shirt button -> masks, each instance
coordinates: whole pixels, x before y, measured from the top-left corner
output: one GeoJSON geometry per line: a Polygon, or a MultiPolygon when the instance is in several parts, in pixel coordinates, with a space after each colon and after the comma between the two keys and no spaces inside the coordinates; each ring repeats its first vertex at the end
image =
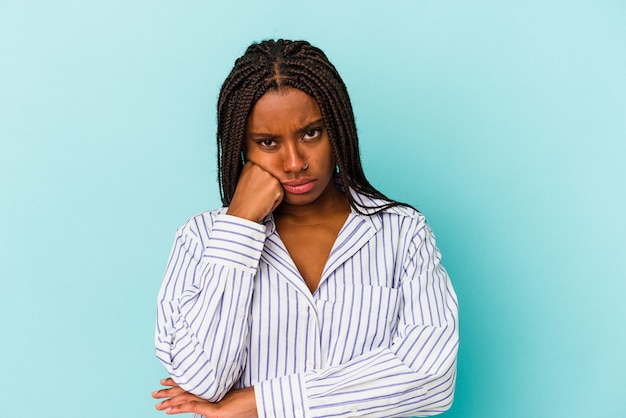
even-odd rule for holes
{"type": "Polygon", "coordinates": [[[237,314],[237,318],[240,319],[244,317],[245,313],[243,309],[239,309],[241,310],[238,310],[237,314]]]}
{"type": "Polygon", "coordinates": [[[358,408],[356,406],[352,406],[351,411],[352,413],[356,413],[358,412],[358,408]]]}
{"type": "Polygon", "coordinates": [[[256,232],[252,234],[252,237],[254,240],[261,241],[263,236],[260,233],[256,233],[256,232]]]}
{"type": "Polygon", "coordinates": [[[296,417],[302,417],[303,415],[302,410],[300,409],[296,409],[295,414],[296,417]]]}
{"type": "Polygon", "coordinates": [[[307,368],[311,369],[313,368],[315,364],[313,360],[309,359],[310,360],[307,360],[306,364],[307,368]]]}

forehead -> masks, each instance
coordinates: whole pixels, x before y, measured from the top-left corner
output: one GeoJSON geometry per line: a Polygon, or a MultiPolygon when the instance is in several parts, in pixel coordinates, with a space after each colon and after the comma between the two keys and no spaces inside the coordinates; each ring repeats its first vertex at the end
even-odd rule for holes
{"type": "Polygon", "coordinates": [[[271,90],[264,94],[254,105],[248,119],[248,126],[251,130],[257,127],[261,128],[265,126],[273,126],[281,124],[296,125],[305,125],[322,117],[320,109],[315,99],[303,91],[294,88],[288,87],[277,90],[271,90]]]}

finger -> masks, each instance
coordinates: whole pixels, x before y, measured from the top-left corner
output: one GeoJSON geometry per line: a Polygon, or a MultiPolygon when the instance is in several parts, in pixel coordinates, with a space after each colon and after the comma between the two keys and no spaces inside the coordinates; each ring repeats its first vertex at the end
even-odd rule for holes
{"type": "Polygon", "coordinates": [[[184,389],[178,386],[177,386],[167,389],[163,389],[152,392],[152,397],[157,399],[166,398],[171,398],[181,394],[182,393],[186,393],[184,389]]]}
{"type": "Polygon", "coordinates": [[[199,401],[203,402],[205,400],[178,387],[174,388],[157,391],[161,393],[154,393],[153,396],[158,399],[164,398],[168,398],[161,402],[160,404],[156,405],[157,409],[162,410],[172,406],[188,402],[195,401],[199,401]]]}
{"type": "Polygon", "coordinates": [[[168,377],[160,380],[160,384],[164,386],[178,386],[178,384],[170,377],[168,377]]]}
{"type": "MultiPolygon", "coordinates": [[[[173,388],[177,388],[179,387],[175,381],[170,377],[169,378],[165,378],[160,380],[160,383],[164,386],[170,386],[173,388]]],[[[155,398],[162,398],[170,396],[168,395],[164,392],[162,392],[168,389],[163,389],[152,392],[152,396],[155,398]]]]}
{"type": "Polygon", "coordinates": [[[279,206],[282,201],[284,197],[284,191],[282,188],[280,194],[276,199],[272,208],[270,212],[274,212],[275,209],[279,206]]]}
{"type": "Polygon", "coordinates": [[[194,413],[202,415],[208,417],[217,410],[216,409],[215,405],[207,401],[192,401],[181,404],[169,407],[164,411],[168,414],[190,413],[194,413]]]}
{"type": "Polygon", "coordinates": [[[177,408],[183,405],[195,403],[198,404],[211,403],[205,400],[187,392],[166,400],[160,403],[155,406],[157,410],[167,410],[171,408],[177,408]]]}

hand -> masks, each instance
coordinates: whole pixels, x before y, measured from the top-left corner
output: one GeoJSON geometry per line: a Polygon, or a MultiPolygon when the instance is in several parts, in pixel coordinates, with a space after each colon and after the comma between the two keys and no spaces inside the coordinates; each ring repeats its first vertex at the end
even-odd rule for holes
{"type": "Polygon", "coordinates": [[[260,222],[276,208],[282,201],[284,194],[283,187],[278,179],[255,163],[248,161],[244,166],[241,174],[232,200],[227,212],[228,214],[250,220],[256,222],[260,222]]]}
{"type": "Polygon", "coordinates": [[[215,403],[207,401],[197,396],[187,392],[176,384],[173,379],[167,378],[160,381],[163,386],[169,386],[169,388],[156,391],[152,393],[153,398],[158,399],[168,398],[156,405],[156,409],[161,410],[168,414],[191,413],[196,413],[208,418],[229,418],[227,417],[257,418],[256,402],[253,387],[241,389],[233,389],[220,401],[215,403]]]}

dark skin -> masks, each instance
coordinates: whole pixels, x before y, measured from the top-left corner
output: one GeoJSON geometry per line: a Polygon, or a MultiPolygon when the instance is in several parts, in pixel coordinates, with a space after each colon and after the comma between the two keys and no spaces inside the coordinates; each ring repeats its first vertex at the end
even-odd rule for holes
{"type": "MultiPolygon", "coordinates": [[[[248,119],[245,143],[246,161],[227,214],[260,223],[268,214],[273,213],[277,231],[307,286],[313,294],[318,288],[325,265],[333,245],[350,212],[350,205],[342,191],[338,189],[333,180],[335,160],[319,107],[314,99],[301,91],[291,88],[286,88],[277,92],[269,91],[257,101],[248,119]]],[[[156,407],[170,414],[192,412],[209,417],[257,417],[254,388],[233,389],[220,401],[215,403],[209,402],[189,393],[169,378],[160,383],[169,387],[152,393],[154,399],[166,399],[156,407]]]]}
{"type": "Polygon", "coordinates": [[[333,180],[335,161],[319,107],[314,99],[299,90],[288,88],[280,91],[267,93],[255,105],[248,120],[245,148],[248,162],[240,179],[228,213],[258,222],[266,217],[272,209],[278,233],[311,292],[316,290],[331,249],[350,211],[349,203],[343,192],[338,189],[333,180]]]}
{"type": "Polygon", "coordinates": [[[166,400],[156,405],[156,409],[161,410],[168,414],[191,413],[197,413],[212,418],[257,417],[257,411],[253,388],[235,389],[231,390],[220,402],[213,403],[187,392],[176,384],[172,378],[167,378],[160,381],[163,386],[168,386],[168,388],[159,390],[152,393],[153,398],[166,400]]]}
{"type": "Polygon", "coordinates": [[[325,265],[338,234],[345,222],[350,210],[349,203],[340,191],[338,196],[332,198],[337,201],[329,205],[322,205],[317,209],[311,208],[311,213],[303,213],[298,210],[292,212],[288,206],[284,207],[280,206],[274,214],[277,230],[290,255],[312,294],[317,290],[325,265]]]}

